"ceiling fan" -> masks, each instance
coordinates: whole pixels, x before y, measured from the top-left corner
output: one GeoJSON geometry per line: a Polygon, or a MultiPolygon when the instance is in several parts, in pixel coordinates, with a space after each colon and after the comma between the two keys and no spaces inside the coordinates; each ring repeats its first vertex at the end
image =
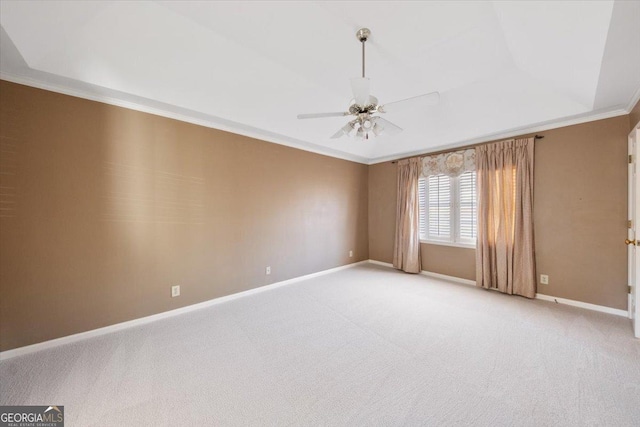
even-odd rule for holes
{"type": "Polygon", "coordinates": [[[345,135],[366,140],[379,135],[394,135],[402,132],[402,128],[375,114],[392,112],[436,104],[440,96],[438,92],[434,92],[380,105],[377,98],[370,94],[370,79],[365,77],[365,44],[372,32],[366,28],[361,28],[355,35],[362,44],[362,77],[352,78],[351,83],[353,95],[348,111],[344,112],[317,113],[311,114],[298,114],[297,119],[354,116],[354,119],[350,121],[330,138],[336,139],[345,135]]]}

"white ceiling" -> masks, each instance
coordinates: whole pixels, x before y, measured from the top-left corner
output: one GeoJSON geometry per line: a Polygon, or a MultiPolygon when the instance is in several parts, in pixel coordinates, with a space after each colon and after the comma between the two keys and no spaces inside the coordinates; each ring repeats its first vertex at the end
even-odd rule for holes
{"type": "Polygon", "coordinates": [[[640,95],[640,1],[585,1],[357,2],[129,1],[125,2],[55,1],[0,1],[0,70],[2,78],[177,118],[308,150],[366,163],[371,163],[501,137],[627,113],[640,95]],[[405,129],[403,133],[362,142],[347,138],[329,139],[348,119],[334,118],[298,121],[297,113],[345,111],[351,97],[349,79],[360,74],[360,45],[354,34],[363,25],[373,30],[367,46],[367,75],[372,80],[372,93],[383,103],[434,91],[441,92],[441,103],[418,110],[389,113],[384,117],[405,129]]]}

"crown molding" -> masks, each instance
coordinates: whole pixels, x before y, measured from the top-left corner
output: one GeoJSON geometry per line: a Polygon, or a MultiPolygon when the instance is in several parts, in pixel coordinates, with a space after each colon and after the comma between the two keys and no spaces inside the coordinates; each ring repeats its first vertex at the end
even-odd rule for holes
{"type": "Polygon", "coordinates": [[[628,114],[632,111],[635,106],[640,100],[640,86],[633,95],[630,100],[628,105],[626,109],[628,114]]]}
{"type": "Polygon", "coordinates": [[[82,84],[83,88],[77,88],[68,82],[56,83],[32,76],[4,71],[0,71],[0,79],[23,85],[124,108],[164,117],[245,136],[313,153],[363,164],[368,164],[369,159],[364,157],[347,153],[329,148],[324,148],[315,144],[258,128],[199,112],[140,97],[129,95],[133,100],[123,99],[128,95],[114,90],[84,83],[82,84]]]}
{"type": "MultiPolygon", "coordinates": [[[[462,148],[466,146],[488,142],[501,139],[506,139],[528,134],[580,124],[595,121],[616,117],[629,114],[630,109],[619,107],[613,109],[589,113],[585,115],[575,116],[554,121],[545,122],[531,126],[515,128],[500,133],[488,134],[474,138],[457,141],[453,143],[430,148],[429,151],[417,150],[387,156],[383,156],[371,159],[368,164],[370,165],[416,156],[423,156],[435,152],[450,149],[462,148]]],[[[640,90],[638,93],[640,97],[640,90]]]]}
{"type": "MultiPolygon", "coordinates": [[[[371,165],[413,156],[427,155],[432,152],[463,147],[469,145],[516,137],[527,134],[585,123],[629,114],[640,99],[640,88],[634,93],[627,106],[618,106],[608,110],[594,112],[553,121],[544,122],[535,125],[510,129],[503,132],[483,135],[475,138],[460,140],[449,144],[433,147],[428,150],[416,150],[372,158],[368,158],[324,147],[308,142],[236,122],[136,96],[134,100],[123,99],[127,96],[134,98],[134,96],[109,89],[83,83],[84,88],[74,88],[70,82],[51,82],[41,78],[13,72],[0,71],[0,79],[28,86],[120,107],[177,120],[205,127],[229,132],[309,152],[363,164],[371,165]],[[109,92],[109,94],[99,92],[109,92]]],[[[34,72],[30,68],[26,72],[34,72]]]]}

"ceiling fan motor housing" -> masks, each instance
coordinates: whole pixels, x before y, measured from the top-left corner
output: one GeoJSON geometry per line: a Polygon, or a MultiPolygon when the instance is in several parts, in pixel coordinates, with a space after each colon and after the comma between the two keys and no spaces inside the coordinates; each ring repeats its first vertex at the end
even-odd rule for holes
{"type": "Polygon", "coordinates": [[[361,113],[371,114],[376,113],[379,107],[378,104],[378,100],[375,96],[371,95],[369,97],[369,103],[365,105],[359,105],[355,103],[355,100],[353,100],[349,108],[349,113],[353,115],[363,114],[361,113]]]}

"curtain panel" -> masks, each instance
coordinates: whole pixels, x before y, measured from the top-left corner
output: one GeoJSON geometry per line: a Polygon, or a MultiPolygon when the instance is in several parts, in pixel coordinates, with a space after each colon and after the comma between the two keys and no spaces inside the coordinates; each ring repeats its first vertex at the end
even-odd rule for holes
{"type": "Polygon", "coordinates": [[[397,198],[396,223],[393,266],[408,273],[419,273],[421,269],[419,230],[419,196],[418,183],[422,167],[420,158],[412,158],[398,161],[397,172],[397,198]]]}
{"type": "Polygon", "coordinates": [[[496,289],[504,293],[521,295],[533,299],[536,293],[536,282],[533,217],[534,138],[500,141],[476,147],[476,161],[478,208],[478,233],[476,253],[476,276],[477,286],[496,289]]]}

